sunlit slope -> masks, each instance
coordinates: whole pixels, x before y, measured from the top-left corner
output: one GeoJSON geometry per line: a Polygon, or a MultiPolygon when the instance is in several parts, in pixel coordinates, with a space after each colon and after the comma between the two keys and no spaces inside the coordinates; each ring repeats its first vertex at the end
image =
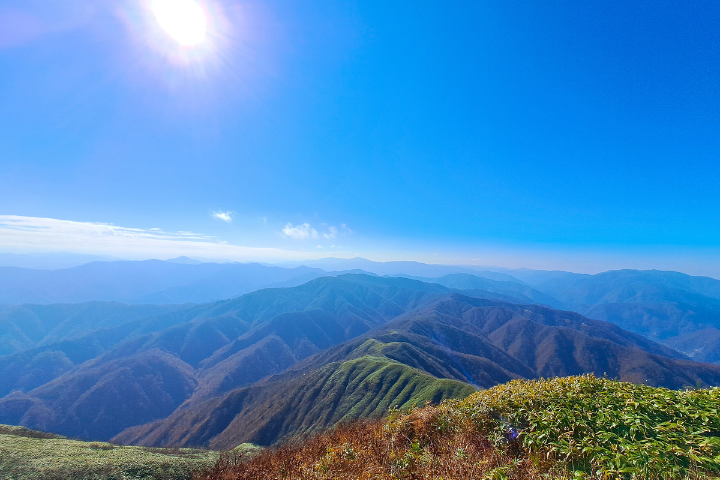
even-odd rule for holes
{"type": "Polygon", "coordinates": [[[404,315],[365,335],[316,355],[295,366],[293,370],[313,369],[325,362],[341,361],[368,354],[384,356],[438,377],[455,379],[486,388],[518,378],[554,377],[592,373],[632,382],[674,388],[697,384],[698,380],[707,385],[720,385],[720,370],[717,366],[688,361],[681,354],[606,322],[591,320],[576,313],[560,311],[537,305],[522,306],[505,304],[455,294],[450,298],[440,300],[426,307],[404,315]]]}
{"type": "Polygon", "coordinates": [[[197,389],[198,397],[210,398],[280,372],[299,360],[361,334],[410,309],[422,306],[448,292],[445,287],[404,279],[383,279],[362,275],[347,275],[335,278],[324,277],[295,288],[268,289],[226,301],[184,308],[152,318],[135,320],[119,326],[94,332],[88,336],[0,358],[0,394],[7,395],[0,400],[0,421],[45,429],[86,439],[107,440],[127,427],[165,417],[197,389]]]}
{"type": "MultiPolygon", "coordinates": [[[[676,388],[694,384],[720,385],[720,366],[690,362],[680,353],[608,323],[538,305],[521,305],[459,294],[443,286],[410,279],[353,275],[319,278],[298,287],[263,290],[225,301],[184,307],[149,318],[141,318],[76,339],[50,344],[0,359],[0,421],[86,439],[108,440],[128,428],[154,422],[246,387],[265,387],[271,383],[288,382],[332,363],[341,363],[368,355],[403,364],[423,374],[458,381],[485,388],[517,378],[534,378],[594,373],[633,382],[676,388]]],[[[184,423],[187,433],[173,427],[172,442],[190,436],[190,423],[184,423]]]]}
{"type": "Polygon", "coordinates": [[[613,381],[591,376],[582,376],[535,381],[515,381],[478,392],[462,400],[451,400],[437,407],[420,408],[405,415],[393,414],[388,420],[343,428],[309,440],[303,445],[289,446],[276,451],[269,450],[246,463],[233,466],[222,464],[225,468],[203,478],[207,480],[271,478],[358,479],[434,478],[455,479],[583,479],[694,480],[720,478],[720,418],[717,414],[720,404],[720,389],[676,391],[613,381]]]}
{"type": "Polygon", "coordinates": [[[472,386],[452,380],[434,378],[405,365],[382,358],[365,356],[347,362],[331,364],[296,378],[287,383],[281,382],[237,389],[221,397],[201,403],[190,408],[180,409],[164,421],[129,429],[113,439],[118,442],[145,445],[192,445],[223,449],[247,442],[263,445],[268,445],[289,437],[320,431],[346,421],[361,418],[379,418],[392,407],[405,408],[430,401],[436,403],[447,398],[465,397],[475,390],[472,386]]]}
{"type": "MultiPolygon", "coordinates": [[[[329,375],[331,369],[366,361],[371,358],[435,378],[446,378],[485,388],[515,379],[573,375],[590,372],[634,382],[678,388],[699,383],[710,385],[720,384],[720,367],[684,360],[679,354],[608,323],[590,320],[575,313],[558,311],[547,307],[504,304],[453,294],[425,307],[405,314],[362,336],[307,358],[284,372],[266,379],[258,385],[234,390],[219,399],[208,400],[199,390],[168,419],[127,430],[115,438],[121,442],[149,445],[210,445],[218,448],[246,441],[268,444],[295,434],[300,434],[334,425],[344,414],[344,409],[334,410],[336,403],[323,401],[328,392],[316,399],[305,386],[323,383],[326,393],[337,387],[354,402],[364,403],[354,390],[344,390],[348,383],[341,374],[329,375]],[[289,401],[286,397],[312,399],[313,409],[301,402],[289,401]],[[219,412],[211,419],[209,412],[219,412]],[[275,409],[281,409],[279,416],[274,413],[275,409]]],[[[391,391],[402,378],[383,376],[377,385],[391,391]]],[[[371,418],[377,414],[376,410],[359,408],[360,416],[371,418]]]]}

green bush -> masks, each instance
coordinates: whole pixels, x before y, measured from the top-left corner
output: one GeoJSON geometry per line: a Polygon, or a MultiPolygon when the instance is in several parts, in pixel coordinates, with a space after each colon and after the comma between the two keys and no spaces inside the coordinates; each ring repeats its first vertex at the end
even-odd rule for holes
{"type": "Polygon", "coordinates": [[[537,462],[552,461],[561,463],[578,478],[593,476],[601,478],[644,478],[651,479],[682,478],[702,472],[707,475],[720,472],[720,388],[676,391],[608,380],[587,375],[534,381],[515,381],[476,393],[463,400],[444,402],[439,419],[440,428],[471,428],[487,436],[496,446],[517,444],[537,462]]]}

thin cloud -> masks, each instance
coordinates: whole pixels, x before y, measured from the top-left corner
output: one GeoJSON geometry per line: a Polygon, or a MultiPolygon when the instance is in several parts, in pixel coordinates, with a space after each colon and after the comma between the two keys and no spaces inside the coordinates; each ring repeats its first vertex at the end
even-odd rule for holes
{"type": "Polygon", "coordinates": [[[321,257],[321,252],[294,251],[275,248],[248,247],[224,242],[214,237],[187,231],[179,232],[167,232],[157,229],[147,229],[124,227],[106,223],[80,222],[47,218],[0,215],[0,251],[29,253],[46,252],[57,252],[108,255],[120,258],[142,259],[147,258],[170,258],[181,256],[198,257],[216,259],[230,259],[240,261],[299,260],[321,257]]]}
{"type": "Polygon", "coordinates": [[[291,238],[295,240],[304,240],[312,238],[315,239],[319,238],[319,234],[315,229],[311,227],[309,223],[305,223],[294,226],[289,222],[282,230],[284,236],[291,238]]]}
{"type": "Polygon", "coordinates": [[[212,217],[216,219],[221,220],[225,222],[230,223],[232,222],[232,215],[235,213],[231,211],[222,212],[224,211],[214,211],[216,212],[212,212],[212,217]]]}
{"type": "Polygon", "coordinates": [[[314,228],[308,223],[299,224],[295,226],[291,223],[287,223],[285,227],[282,230],[282,236],[296,240],[303,240],[323,238],[327,240],[335,239],[340,236],[352,233],[352,230],[348,229],[346,224],[341,224],[340,228],[333,226],[329,226],[325,223],[320,223],[320,229],[325,231],[319,231],[314,228]]]}
{"type": "Polygon", "coordinates": [[[324,238],[329,239],[335,239],[338,234],[338,230],[335,226],[331,226],[328,228],[328,232],[324,233],[323,234],[324,238]]]}

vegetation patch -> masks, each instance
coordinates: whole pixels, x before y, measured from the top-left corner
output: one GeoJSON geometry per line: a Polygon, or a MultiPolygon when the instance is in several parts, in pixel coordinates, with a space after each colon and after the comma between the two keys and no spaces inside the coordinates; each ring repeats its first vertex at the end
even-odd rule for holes
{"type": "Polygon", "coordinates": [[[592,475],[602,478],[684,478],[694,472],[720,473],[720,388],[675,391],[601,379],[589,376],[559,378],[548,381],[516,381],[474,394],[462,401],[445,403],[442,416],[448,428],[470,428],[486,434],[495,445],[510,441],[519,441],[525,451],[537,458],[557,460],[580,477],[592,475]]]}
{"type": "Polygon", "coordinates": [[[0,429],[0,478],[11,480],[58,480],[62,479],[85,480],[190,480],[195,472],[206,469],[218,461],[219,453],[205,450],[183,449],[152,449],[128,446],[118,446],[103,442],[84,442],[22,428],[2,425],[0,429]]]}
{"type": "Polygon", "coordinates": [[[587,375],[536,381],[515,381],[476,393],[463,400],[449,400],[436,407],[416,408],[404,414],[394,409],[387,420],[345,425],[301,444],[282,446],[274,450],[267,450],[246,461],[221,459],[212,470],[197,477],[204,480],[239,479],[487,479],[588,479],[679,480],[720,478],[720,388],[676,391],[612,381],[587,375]]]}

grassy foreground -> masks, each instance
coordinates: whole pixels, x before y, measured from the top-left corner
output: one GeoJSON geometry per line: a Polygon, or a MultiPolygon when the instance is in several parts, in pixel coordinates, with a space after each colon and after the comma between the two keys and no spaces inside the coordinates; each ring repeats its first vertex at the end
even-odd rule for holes
{"type": "Polygon", "coordinates": [[[218,461],[214,470],[198,477],[207,480],[254,479],[509,479],[698,479],[720,478],[720,388],[674,391],[601,379],[589,375],[536,381],[516,381],[476,393],[463,400],[446,401],[437,407],[418,408],[404,414],[395,410],[387,420],[347,425],[298,445],[287,445],[275,450],[268,450],[245,462],[218,461]]]}
{"type": "Polygon", "coordinates": [[[22,428],[2,425],[0,429],[0,478],[4,480],[58,480],[62,479],[85,480],[110,480],[191,479],[196,471],[206,469],[214,464],[218,460],[219,452],[187,449],[153,449],[138,447],[117,446],[102,442],[84,442],[22,428]]]}

